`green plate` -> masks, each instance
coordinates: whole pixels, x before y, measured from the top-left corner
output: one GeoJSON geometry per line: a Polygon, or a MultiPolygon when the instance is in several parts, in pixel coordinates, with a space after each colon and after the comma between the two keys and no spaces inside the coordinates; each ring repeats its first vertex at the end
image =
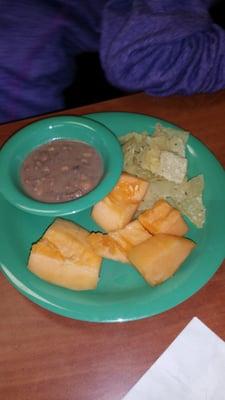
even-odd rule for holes
{"type": "MultiPolygon", "coordinates": [[[[47,227],[54,220],[51,218],[28,214],[10,205],[4,198],[0,196],[0,241],[1,245],[0,258],[2,270],[11,283],[24,295],[34,302],[47,309],[58,314],[80,320],[99,322],[115,322],[139,319],[161,313],[181,303],[200,289],[213,275],[219,267],[225,255],[225,213],[224,209],[225,199],[225,176],[223,168],[208,149],[198,140],[191,136],[188,141],[187,152],[189,163],[189,178],[203,172],[205,179],[204,201],[207,209],[207,219],[203,229],[197,229],[190,223],[188,236],[198,244],[195,249],[175,275],[164,283],[154,288],[149,287],[135,269],[128,264],[121,264],[116,262],[104,260],[100,280],[97,290],[80,292],[71,291],[46,283],[32,274],[26,267],[28,255],[31,244],[39,238],[47,227]]],[[[165,126],[171,126],[171,124],[161,120],[144,115],[131,113],[108,112],[92,114],[85,116],[102,123],[112,130],[117,136],[132,131],[140,132],[145,131],[152,132],[157,122],[165,126]]],[[[97,225],[90,219],[90,209],[70,217],[72,220],[91,230],[97,229],[97,225]]]]}

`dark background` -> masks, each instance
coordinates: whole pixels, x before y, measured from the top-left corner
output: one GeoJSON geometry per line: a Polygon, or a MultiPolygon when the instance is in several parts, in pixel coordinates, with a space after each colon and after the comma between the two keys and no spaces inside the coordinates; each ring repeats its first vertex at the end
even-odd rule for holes
{"type": "MultiPolygon", "coordinates": [[[[106,79],[100,63],[99,57],[97,53],[84,53],[76,58],[77,67],[76,74],[76,78],[74,81],[72,86],[65,91],[66,104],[66,108],[77,107],[110,99],[123,96],[129,94],[109,84],[106,79]]],[[[210,15],[214,21],[225,29],[225,0],[217,0],[210,9],[210,15]]]]}

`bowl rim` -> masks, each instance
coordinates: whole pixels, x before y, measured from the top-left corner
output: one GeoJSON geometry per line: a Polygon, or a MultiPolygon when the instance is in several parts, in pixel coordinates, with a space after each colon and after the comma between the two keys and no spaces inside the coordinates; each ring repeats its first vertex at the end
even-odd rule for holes
{"type": "MultiPolygon", "coordinates": [[[[122,149],[116,135],[108,128],[104,124],[83,116],[69,115],[64,114],[62,115],[52,116],[31,122],[18,130],[6,141],[0,150],[0,192],[11,204],[25,212],[45,216],[60,216],[74,214],[89,208],[106,196],[113,188],[121,175],[123,162],[123,158],[122,149]],[[25,158],[36,148],[51,141],[56,139],[69,140],[81,140],[76,137],[77,133],[75,129],[74,133],[74,137],[65,130],[56,136],[54,126],[60,123],[61,125],[74,124],[78,127],[82,125],[82,129],[87,130],[87,134],[91,137],[92,131],[96,139],[104,148],[104,156],[107,160],[107,167],[104,174],[98,185],[91,191],[77,199],[66,202],[58,203],[46,203],[35,200],[30,197],[16,185],[12,178],[11,169],[15,162],[15,153],[22,149],[26,143],[27,148],[20,164],[20,167],[25,158]],[[32,140],[40,127],[47,129],[46,140],[38,143],[38,145],[32,145],[32,140]],[[102,133],[97,135],[96,132],[102,133]]],[[[99,152],[97,145],[89,142],[86,135],[82,141],[92,146],[99,152]]],[[[36,135],[35,139],[39,140],[36,135]]]]}

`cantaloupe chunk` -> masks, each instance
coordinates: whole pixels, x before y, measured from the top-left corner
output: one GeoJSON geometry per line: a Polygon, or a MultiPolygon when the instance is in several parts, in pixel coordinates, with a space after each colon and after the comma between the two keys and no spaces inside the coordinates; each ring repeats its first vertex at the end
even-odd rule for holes
{"type": "Polygon", "coordinates": [[[152,234],[165,233],[174,235],[181,236],[185,235],[188,230],[188,227],[181,215],[179,211],[174,208],[168,203],[163,199],[157,201],[152,208],[147,210],[139,215],[138,219],[141,224],[152,234]]]}
{"type": "Polygon", "coordinates": [[[148,239],[151,235],[140,223],[138,220],[134,220],[127,225],[123,228],[119,230],[111,232],[110,231],[108,235],[112,237],[121,247],[126,253],[130,250],[130,248],[148,239]]]}
{"type": "Polygon", "coordinates": [[[144,196],[149,185],[147,181],[124,172],[121,175],[119,180],[113,190],[109,193],[108,197],[110,198],[112,202],[119,204],[121,203],[135,204],[135,205],[140,203],[144,196]]]}
{"type": "Polygon", "coordinates": [[[139,178],[133,176],[126,173],[122,173],[120,178],[118,182],[110,194],[109,194],[102,200],[96,204],[93,208],[92,213],[92,217],[99,226],[103,228],[106,232],[113,231],[120,229],[126,226],[131,220],[146,192],[149,185],[149,183],[139,178]]]}
{"type": "Polygon", "coordinates": [[[127,257],[127,253],[130,248],[142,242],[151,236],[151,234],[145,230],[141,224],[136,219],[128,224],[125,228],[115,231],[107,233],[94,232],[89,235],[88,240],[91,245],[93,249],[99,256],[117,261],[123,262],[124,263],[129,261],[127,257]]]}
{"type": "Polygon", "coordinates": [[[127,256],[125,250],[111,237],[106,233],[99,233],[101,232],[94,233],[94,232],[89,235],[88,240],[93,249],[99,256],[117,261],[123,262],[124,263],[128,262],[127,256]]]}
{"type": "Polygon", "coordinates": [[[159,234],[151,237],[137,246],[132,247],[128,253],[128,257],[130,261],[137,269],[144,278],[150,285],[154,286],[163,282],[172,276],[184,261],[195,246],[194,242],[186,238],[165,234],[159,234]]]}
{"type": "Polygon", "coordinates": [[[82,290],[95,289],[97,285],[99,276],[102,258],[97,255],[93,250],[87,240],[89,232],[72,222],[61,219],[57,219],[47,230],[41,239],[37,243],[33,244],[31,250],[28,262],[28,268],[39,277],[51,283],[67,288],[77,290],[82,290]]]}

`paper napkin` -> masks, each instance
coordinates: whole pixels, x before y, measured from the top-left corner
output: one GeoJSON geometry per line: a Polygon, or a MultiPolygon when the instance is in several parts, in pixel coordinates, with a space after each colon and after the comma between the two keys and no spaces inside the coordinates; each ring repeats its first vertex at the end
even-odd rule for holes
{"type": "Polygon", "coordinates": [[[195,316],[169,347],[126,395],[122,400],[220,400],[225,400],[225,342],[221,339],[197,318],[195,316]]]}

